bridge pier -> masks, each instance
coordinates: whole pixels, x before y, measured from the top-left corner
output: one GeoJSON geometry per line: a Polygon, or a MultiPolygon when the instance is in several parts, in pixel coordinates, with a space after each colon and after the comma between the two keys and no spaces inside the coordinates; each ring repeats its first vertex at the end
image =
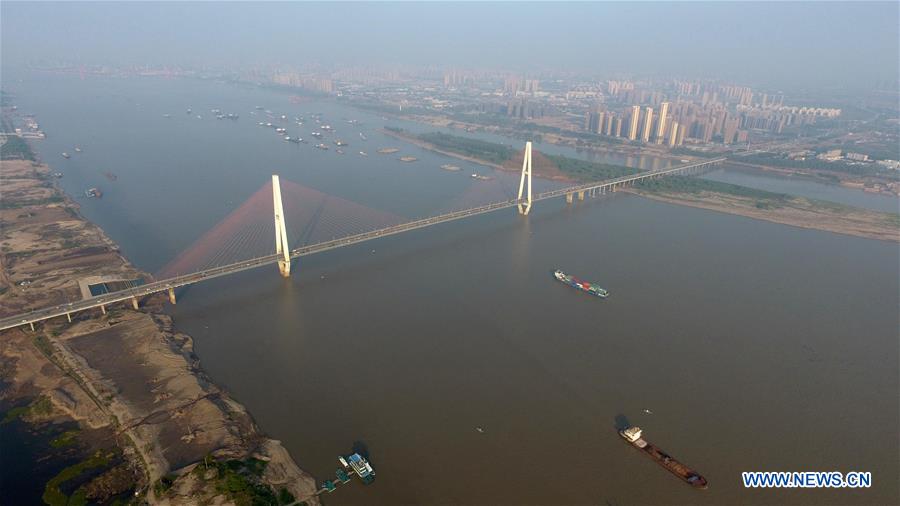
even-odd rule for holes
{"type": "Polygon", "coordinates": [[[572,204],[573,202],[573,194],[571,193],[567,193],[565,196],[567,204],[572,204]]]}
{"type": "Polygon", "coordinates": [[[101,312],[104,316],[107,312],[105,308],[105,305],[100,305],[101,312]]]}
{"type": "Polygon", "coordinates": [[[273,195],[275,230],[276,254],[283,257],[277,261],[280,273],[283,277],[289,277],[291,264],[290,251],[286,230],[280,187],[279,175],[272,175],[273,195]]]}
{"type": "Polygon", "coordinates": [[[580,201],[584,201],[585,197],[585,192],[583,191],[579,191],[578,194],[578,198],[580,201]]]}
{"type": "Polygon", "coordinates": [[[170,303],[174,305],[176,304],[176,296],[173,288],[170,287],[168,290],[168,295],[170,303]]]}
{"type": "Polygon", "coordinates": [[[138,301],[136,297],[132,297],[131,300],[133,309],[135,310],[139,310],[139,306],[138,301]]]}
{"type": "Polygon", "coordinates": [[[529,213],[532,203],[532,141],[526,143],[521,176],[517,200],[521,203],[525,190],[526,180],[527,178],[527,201],[524,205],[520,203],[517,206],[519,214],[526,215],[529,213]]]}
{"type": "Polygon", "coordinates": [[[34,332],[35,330],[34,323],[32,322],[29,323],[31,331],[34,332]]]}
{"type": "Polygon", "coordinates": [[[69,323],[73,323],[72,322],[71,314],[70,313],[66,313],[67,318],[69,323]]]}

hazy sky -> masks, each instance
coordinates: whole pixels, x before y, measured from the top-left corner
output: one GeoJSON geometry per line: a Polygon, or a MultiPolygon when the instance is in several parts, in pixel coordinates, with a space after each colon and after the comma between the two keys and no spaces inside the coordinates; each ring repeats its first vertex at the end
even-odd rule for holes
{"type": "Polygon", "coordinates": [[[583,70],[607,75],[616,72],[733,78],[753,84],[829,87],[840,85],[872,87],[877,81],[898,80],[900,10],[896,1],[878,3],[840,2],[817,3],[741,2],[709,3],[406,3],[234,3],[230,2],[164,3],[9,2],[0,3],[2,19],[2,59],[4,65],[41,61],[75,61],[88,64],[119,63],[242,65],[258,63],[425,64],[503,68],[516,70],[539,69],[583,70]]]}

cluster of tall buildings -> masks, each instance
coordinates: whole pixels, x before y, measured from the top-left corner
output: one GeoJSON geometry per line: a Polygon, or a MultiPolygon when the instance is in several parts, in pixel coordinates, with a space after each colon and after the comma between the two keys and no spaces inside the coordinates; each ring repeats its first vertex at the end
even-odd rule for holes
{"type": "Polygon", "coordinates": [[[526,79],[516,76],[506,77],[504,81],[504,91],[514,96],[519,92],[530,93],[535,93],[539,91],[539,81],[536,79],[526,79]]]}
{"type": "Polygon", "coordinates": [[[539,102],[522,99],[508,101],[506,115],[522,119],[532,119],[544,117],[546,110],[543,104],[539,102]]]}
{"type": "Polygon", "coordinates": [[[624,108],[617,111],[609,110],[605,104],[585,117],[585,130],[601,135],[619,137],[632,141],[667,145],[673,147],[682,145],[687,139],[697,142],[720,142],[726,144],[747,142],[751,131],[756,131],[780,134],[788,127],[815,123],[817,118],[835,118],[841,115],[841,109],[785,106],[783,94],[754,93],[750,87],[697,81],[674,81],[660,89],[642,89],[627,81],[607,81],[607,99],[611,103],[625,104],[624,108]]]}
{"type": "Polygon", "coordinates": [[[476,81],[476,76],[470,72],[452,71],[444,72],[443,79],[443,83],[445,87],[459,87],[473,85],[476,81]]]}
{"type": "Polygon", "coordinates": [[[673,147],[683,144],[685,135],[686,127],[673,119],[670,113],[670,102],[662,102],[656,110],[649,106],[643,108],[638,105],[632,106],[624,112],[598,111],[588,113],[585,126],[587,130],[601,135],[625,138],[631,141],[638,141],[646,143],[664,144],[673,147]]]}
{"type": "Polygon", "coordinates": [[[271,79],[274,84],[304,89],[322,93],[330,93],[334,92],[334,85],[332,80],[320,78],[303,76],[296,72],[279,72],[272,75],[271,79]]]}

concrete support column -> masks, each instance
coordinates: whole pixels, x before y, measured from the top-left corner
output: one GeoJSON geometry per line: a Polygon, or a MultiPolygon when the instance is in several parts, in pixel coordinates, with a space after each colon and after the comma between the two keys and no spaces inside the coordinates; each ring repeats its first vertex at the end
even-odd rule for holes
{"type": "Polygon", "coordinates": [[[571,193],[567,193],[566,196],[566,201],[568,204],[572,204],[573,202],[573,194],[571,193]]]}
{"type": "Polygon", "coordinates": [[[283,277],[289,277],[290,273],[291,263],[289,244],[287,236],[280,187],[280,180],[278,175],[272,175],[273,196],[274,210],[275,232],[276,254],[281,257],[278,262],[279,271],[283,277]]]}
{"type": "Polygon", "coordinates": [[[578,194],[578,198],[581,202],[582,201],[585,199],[585,192],[583,191],[579,191],[578,194]]]}
{"type": "Polygon", "coordinates": [[[67,318],[69,323],[73,322],[72,321],[71,315],[70,313],[66,313],[67,318]]]}
{"type": "Polygon", "coordinates": [[[532,202],[532,141],[527,141],[525,147],[522,170],[517,200],[521,202],[523,197],[528,199],[524,205],[520,203],[517,205],[519,214],[526,215],[529,213],[532,202]],[[527,183],[527,193],[526,190],[526,181],[527,183]]]}
{"type": "Polygon", "coordinates": [[[169,288],[168,291],[168,295],[170,303],[174,305],[176,304],[176,294],[175,296],[174,288],[169,288]]]}
{"type": "Polygon", "coordinates": [[[139,306],[138,301],[136,297],[132,297],[131,302],[132,300],[132,305],[134,310],[138,310],[139,308],[139,306]]]}
{"type": "Polygon", "coordinates": [[[101,312],[104,316],[107,312],[104,305],[100,305],[101,312]]]}
{"type": "Polygon", "coordinates": [[[31,322],[29,323],[31,331],[34,332],[35,330],[35,328],[33,322],[31,322]]]}

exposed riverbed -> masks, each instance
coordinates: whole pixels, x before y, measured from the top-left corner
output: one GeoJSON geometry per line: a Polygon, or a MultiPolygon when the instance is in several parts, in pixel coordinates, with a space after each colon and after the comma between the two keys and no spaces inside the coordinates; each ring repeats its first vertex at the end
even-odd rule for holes
{"type": "MultiPolygon", "coordinates": [[[[306,258],[295,265],[292,279],[281,280],[275,268],[244,273],[191,287],[172,310],[177,327],[194,337],[195,349],[209,375],[246,406],[266,433],[282,441],[301,466],[322,477],[333,474],[337,456],[355,445],[367,448],[379,476],[374,485],[344,487],[327,498],[333,504],[467,503],[472,504],[897,504],[898,361],[898,245],[791,227],[619,194],[569,207],[561,201],[541,202],[528,218],[502,212],[306,258]],[[747,491],[740,484],[741,470],[872,470],[873,488],[864,490],[747,491]],[[614,428],[623,419],[643,427],[648,438],[705,475],[710,490],[694,492],[621,441],[614,428]],[[612,293],[608,300],[591,299],[551,279],[557,266],[601,285],[612,293]]],[[[407,165],[387,156],[350,157],[283,142],[249,115],[256,105],[291,115],[316,110],[343,131],[358,132],[340,120],[356,118],[368,140],[353,142],[352,152],[399,144],[376,133],[381,118],[326,102],[293,104],[276,92],[194,81],[88,79],[42,76],[19,90],[22,106],[38,114],[49,137],[39,149],[66,173],[62,183],[75,194],[86,186],[105,185],[104,199],[84,202],[84,208],[142,269],[156,270],[256,191],[274,171],[291,181],[404,216],[428,215],[480,184],[467,176],[468,164],[460,174],[439,169],[451,160],[410,145],[397,146],[420,161],[407,165]],[[185,115],[187,106],[204,112],[216,107],[242,114],[237,123],[185,115]],[[57,153],[79,144],[85,155],[64,161],[57,153]],[[104,181],[103,170],[116,172],[117,182],[104,181]]],[[[516,175],[491,173],[514,188],[516,175]]]]}

